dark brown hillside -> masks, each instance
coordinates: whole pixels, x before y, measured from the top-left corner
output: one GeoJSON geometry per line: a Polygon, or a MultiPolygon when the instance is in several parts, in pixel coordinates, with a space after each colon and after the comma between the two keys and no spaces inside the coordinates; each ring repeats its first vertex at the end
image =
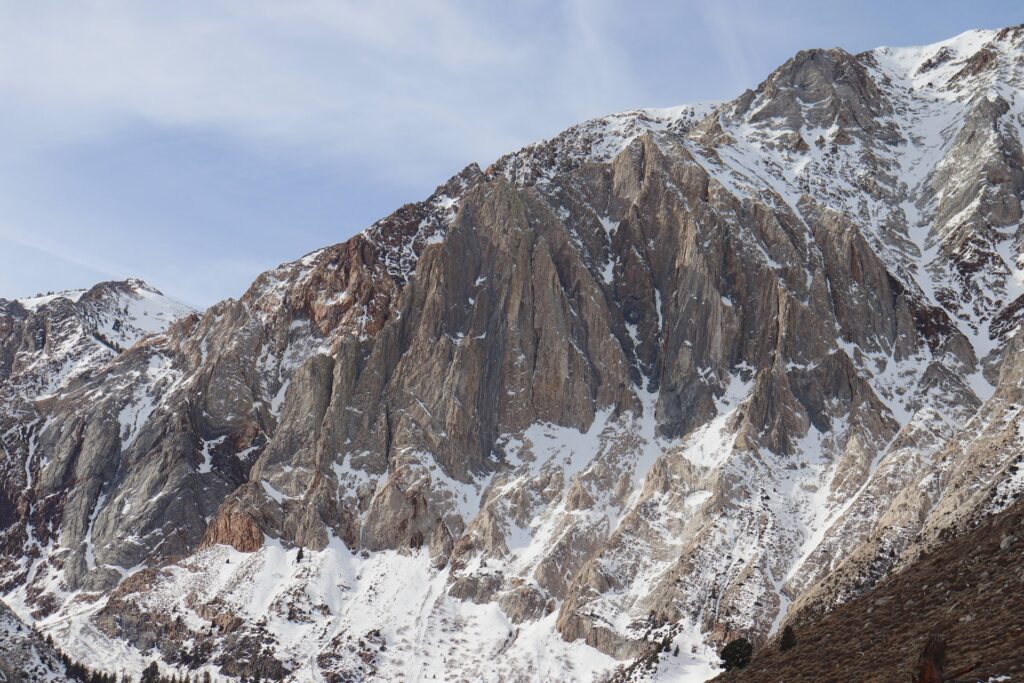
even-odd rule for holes
{"type": "Polygon", "coordinates": [[[939,548],[907,569],[883,582],[877,589],[833,611],[815,623],[796,628],[796,646],[781,653],[777,637],[760,650],[746,669],[723,674],[714,680],[724,683],[855,681],[919,681],[920,658],[932,633],[946,642],[944,681],[1024,681],[1024,500],[1014,506],[939,548]]]}

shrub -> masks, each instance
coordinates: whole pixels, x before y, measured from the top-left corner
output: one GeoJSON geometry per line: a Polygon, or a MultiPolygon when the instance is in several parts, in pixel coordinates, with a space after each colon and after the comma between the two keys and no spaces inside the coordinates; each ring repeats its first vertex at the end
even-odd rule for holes
{"type": "Polygon", "coordinates": [[[734,669],[740,669],[745,667],[750,662],[753,651],[753,646],[747,639],[740,637],[728,643],[723,649],[720,654],[724,668],[728,671],[734,669]]]}
{"type": "Polygon", "coordinates": [[[780,642],[780,650],[784,652],[792,648],[796,643],[796,637],[792,626],[787,625],[783,630],[780,642]]]}

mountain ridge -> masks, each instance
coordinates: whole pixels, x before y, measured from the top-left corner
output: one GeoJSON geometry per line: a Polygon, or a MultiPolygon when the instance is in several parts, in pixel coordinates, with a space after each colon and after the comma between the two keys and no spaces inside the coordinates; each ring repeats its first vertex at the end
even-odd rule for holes
{"type": "MultiPolygon", "coordinates": [[[[15,611],[34,619],[76,659],[108,647],[120,666],[139,667],[154,655],[171,667],[304,680],[441,675],[592,678],[670,639],[684,651],[673,675],[713,676],[714,645],[742,633],[762,643],[790,618],[825,613],[912,562],[947,532],[1016,498],[1021,488],[1013,474],[1020,371],[1017,341],[1022,167],[1021,27],[963,35],[921,48],[801,51],[758,86],[727,103],[628,112],[596,119],[501,158],[485,171],[471,164],[423,201],[407,205],[351,239],[263,273],[238,300],[224,300],[94,364],[74,382],[5,383],[4,398],[19,408],[4,415],[2,589],[15,611]]],[[[0,331],[16,327],[21,312],[0,306],[0,331]]]]}

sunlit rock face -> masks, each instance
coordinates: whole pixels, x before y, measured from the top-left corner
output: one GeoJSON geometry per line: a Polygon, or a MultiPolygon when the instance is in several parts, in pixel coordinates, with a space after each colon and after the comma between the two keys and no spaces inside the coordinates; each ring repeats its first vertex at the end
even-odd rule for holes
{"type": "Polygon", "coordinates": [[[1024,292],[1020,262],[1024,30],[971,32],[932,46],[849,54],[840,50],[803,51],[731,103],[628,112],[588,122],[502,158],[485,171],[472,164],[422,202],[407,205],[352,239],[261,274],[243,296],[194,313],[136,281],[102,284],[89,291],[0,303],[0,568],[5,599],[78,659],[111,652],[96,668],[139,671],[154,658],[179,671],[306,681],[410,678],[588,679],[644,659],[635,676],[713,675],[714,646],[741,634],[760,643],[787,621],[809,618],[856,597],[972,520],[1007,507],[1024,490],[1018,430],[1023,360],[1017,333],[1024,292]],[[679,657],[652,658],[664,642],[682,645],[679,657]]]}

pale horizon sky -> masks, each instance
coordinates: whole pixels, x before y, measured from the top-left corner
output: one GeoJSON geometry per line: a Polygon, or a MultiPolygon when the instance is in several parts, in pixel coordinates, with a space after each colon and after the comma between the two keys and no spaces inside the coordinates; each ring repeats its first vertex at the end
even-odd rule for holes
{"type": "Polygon", "coordinates": [[[1021,5],[1005,0],[832,3],[827,2],[527,0],[498,4],[455,0],[358,2],[305,0],[284,3],[213,0],[175,3],[102,1],[65,3],[47,1],[0,4],[0,198],[0,297],[12,298],[137,276],[173,297],[199,307],[242,294],[259,272],[321,247],[343,241],[404,203],[420,199],[472,161],[485,166],[501,155],[595,116],[636,108],[730,99],[756,84],[799,49],[837,46],[855,52],[884,45],[901,46],[935,42],[975,28],[997,28],[1024,22],[1021,5]]]}

